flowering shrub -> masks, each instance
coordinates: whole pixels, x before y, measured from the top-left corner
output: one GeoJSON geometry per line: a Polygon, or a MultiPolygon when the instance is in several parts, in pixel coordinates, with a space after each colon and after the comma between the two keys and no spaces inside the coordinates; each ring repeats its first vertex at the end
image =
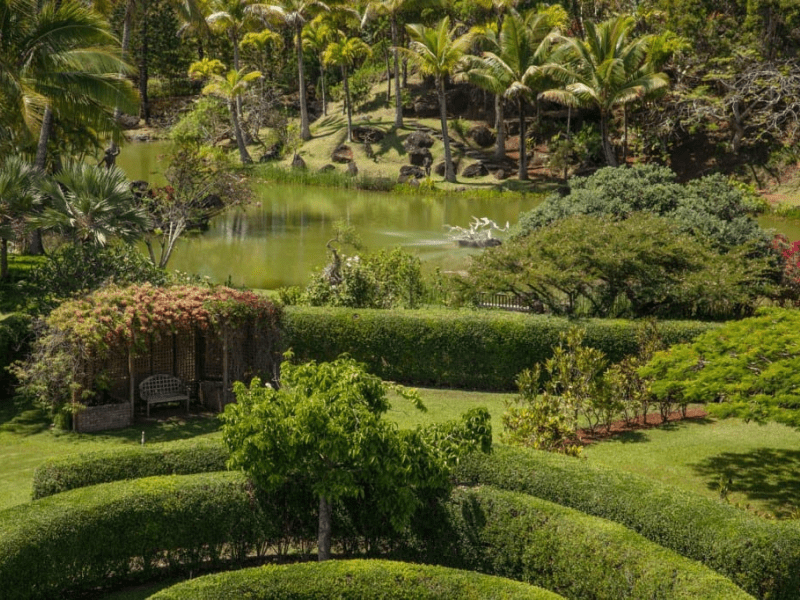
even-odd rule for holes
{"type": "Polygon", "coordinates": [[[786,236],[782,234],[778,234],[773,238],[772,245],[773,250],[780,256],[783,274],[783,285],[793,291],[800,291],[800,241],[790,242],[786,236]]]}

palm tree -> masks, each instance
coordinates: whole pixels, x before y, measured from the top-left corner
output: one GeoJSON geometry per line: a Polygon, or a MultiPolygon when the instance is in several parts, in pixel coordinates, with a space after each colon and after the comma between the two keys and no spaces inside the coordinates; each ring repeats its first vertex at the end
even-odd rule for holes
{"type": "Polygon", "coordinates": [[[46,199],[47,207],[35,221],[39,227],[56,231],[81,244],[105,245],[114,236],[130,243],[141,237],[148,224],[148,218],[145,212],[136,206],[130,183],[124,173],[116,167],[108,169],[84,163],[69,163],[56,175],[39,181],[38,188],[46,199]]]}
{"type": "Polygon", "coordinates": [[[400,83],[399,56],[399,42],[398,38],[399,20],[402,13],[424,5],[426,8],[441,5],[441,1],[435,0],[424,2],[417,0],[370,0],[367,5],[362,20],[362,27],[369,21],[381,16],[385,16],[389,18],[391,30],[391,41],[393,48],[394,76],[395,84],[395,116],[394,127],[399,128],[403,127],[402,106],[400,83]]]}
{"type": "Polygon", "coordinates": [[[357,37],[348,37],[340,31],[339,39],[329,44],[324,52],[322,62],[328,64],[341,67],[347,115],[347,141],[352,143],[352,110],[349,86],[349,69],[355,66],[355,62],[368,56],[371,52],[370,48],[364,41],[357,37]]]}
{"type": "Polygon", "coordinates": [[[39,174],[38,170],[32,165],[17,157],[7,157],[0,171],[0,280],[8,278],[8,241],[12,239],[21,239],[23,234],[26,219],[30,214],[33,207],[39,203],[39,198],[35,187],[39,174]]]}
{"type": "MultiPolygon", "coordinates": [[[[322,57],[323,53],[334,38],[334,29],[319,15],[312,20],[303,32],[303,44],[304,48],[313,52],[322,57]]],[[[327,109],[325,79],[325,61],[320,58],[320,68],[321,72],[320,76],[322,99],[322,105],[323,115],[327,116],[327,109]]]]}
{"type": "Polygon", "coordinates": [[[456,182],[456,177],[453,165],[447,126],[447,115],[445,91],[445,78],[457,70],[470,47],[474,36],[470,33],[458,36],[451,30],[449,17],[445,17],[434,27],[427,27],[420,24],[408,25],[407,30],[411,40],[408,50],[403,48],[403,53],[417,66],[422,74],[435,77],[440,107],[440,114],[445,156],[445,179],[449,182],[456,182]]]}
{"type": "Polygon", "coordinates": [[[250,10],[260,15],[268,21],[279,22],[294,29],[298,66],[298,78],[301,121],[301,138],[308,141],[311,137],[306,92],[304,78],[303,51],[303,28],[313,12],[322,10],[329,11],[330,7],[325,3],[318,0],[282,0],[278,3],[270,5],[264,4],[253,5],[250,10]]]}
{"type": "Polygon", "coordinates": [[[230,69],[224,76],[213,74],[211,82],[203,88],[203,93],[219,97],[227,101],[231,117],[232,125],[241,161],[244,165],[253,162],[245,143],[236,105],[237,99],[241,98],[252,81],[260,78],[262,74],[258,71],[246,72],[246,67],[239,70],[230,69]]]}
{"type": "Polygon", "coordinates": [[[545,88],[547,80],[545,69],[551,60],[556,32],[551,15],[546,13],[535,13],[525,20],[517,14],[511,14],[505,20],[502,31],[496,42],[496,52],[484,52],[481,57],[470,57],[469,62],[468,78],[477,85],[502,96],[502,98],[517,101],[520,132],[519,153],[519,179],[528,180],[526,137],[525,107],[526,101],[535,100],[537,93],[545,88]]]}
{"type": "Polygon", "coordinates": [[[53,121],[68,116],[74,122],[83,122],[100,132],[119,131],[113,116],[113,106],[118,105],[136,110],[136,95],[130,83],[118,75],[130,69],[120,60],[116,38],[111,34],[108,24],[99,14],[77,2],[53,0],[18,0],[6,4],[0,19],[0,93],[3,97],[2,105],[12,112],[11,120],[25,123],[30,132],[40,132],[35,164],[41,170],[45,169],[47,145],[53,121]]]}
{"type": "Polygon", "coordinates": [[[563,40],[561,60],[554,61],[546,71],[565,87],[558,89],[552,89],[542,93],[542,97],[570,106],[593,106],[599,110],[602,146],[608,166],[617,166],[618,162],[610,140],[609,129],[614,107],[648,97],[668,86],[668,77],[662,72],[656,72],[657,64],[650,59],[650,49],[653,36],[647,35],[629,41],[634,28],[634,19],[629,16],[620,16],[596,25],[590,22],[585,23],[586,41],[568,37],[563,40]]]}

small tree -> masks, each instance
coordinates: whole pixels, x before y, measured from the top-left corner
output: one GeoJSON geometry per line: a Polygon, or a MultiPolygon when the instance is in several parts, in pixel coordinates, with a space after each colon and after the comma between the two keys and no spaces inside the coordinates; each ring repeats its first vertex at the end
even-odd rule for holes
{"type": "Polygon", "coordinates": [[[331,363],[283,364],[280,390],[264,386],[256,379],[248,386],[235,384],[237,403],[228,405],[221,417],[223,438],[231,453],[229,467],[242,469],[264,490],[274,490],[290,480],[308,480],[319,501],[318,536],[319,561],[328,560],[331,555],[332,506],[338,501],[348,498],[364,498],[365,503],[385,515],[385,522],[397,531],[406,525],[419,503],[420,492],[449,489],[449,468],[461,454],[479,447],[487,452],[491,445],[490,417],[486,409],[475,409],[464,416],[462,423],[403,432],[381,418],[390,407],[386,393],[391,389],[413,402],[417,408],[424,409],[417,393],[389,384],[366,372],[365,367],[351,359],[342,357],[331,363]]]}

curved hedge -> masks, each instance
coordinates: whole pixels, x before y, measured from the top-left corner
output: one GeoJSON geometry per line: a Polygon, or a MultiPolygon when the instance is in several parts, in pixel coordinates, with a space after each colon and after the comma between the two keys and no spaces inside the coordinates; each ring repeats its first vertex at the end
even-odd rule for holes
{"type": "Polygon", "coordinates": [[[491,576],[445,568],[377,560],[347,560],[254,568],[206,576],[176,585],[151,596],[151,600],[226,600],[245,597],[252,600],[283,600],[288,597],[297,600],[371,600],[378,598],[389,600],[556,600],[562,596],[525,584],[491,576]]]}
{"type": "Polygon", "coordinates": [[[0,584],[4,600],[62,597],[65,593],[87,590],[125,580],[149,577],[150,570],[166,561],[175,571],[190,569],[201,563],[219,561],[221,548],[233,548],[235,558],[265,538],[268,520],[253,497],[243,476],[236,473],[209,474],[150,478],[106,484],[73,490],[0,512],[0,584]]]}
{"type": "MultiPolygon", "coordinates": [[[[420,310],[381,310],[305,307],[291,306],[285,308],[282,326],[282,346],[292,350],[299,360],[329,361],[346,352],[357,360],[367,364],[371,372],[384,379],[419,386],[442,386],[488,390],[515,390],[515,379],[520,372],[550,357],[560,333],[577,324],[586,329],[585,343],[601,350],[614,362],[636,351],[637,322],[605,319],[572,320],[542,315],[530,315],[497,311],[482,311],[434,309],[420,310]]],[[[665,321],[658,324],[665,342],[671,344],[688,341],[719,324],[692,321],[665,321]]]]}
{"type": "Polygon", "coordinates": [[[634,474],[618,472],[559,455],[496,445],[492,455],[470,455],[463,458],[456,470],[456,476],[462,481],[522,492],[622,524],[658,544],[687,557],[701,561],[756,597],[773,600],[796,599],[800,596],[800,526],[795,522],[772,522],[750,515],[738,509],[634,474]]]}
{"type": "Polygon", "coordinates": [[[35,470],[33,478],[33,500],[38,499],[73,489],[108,482],[162,475],[181,475],[225,470],[229,452],[221,441],[216,439],[195,439],[191,440],[141,446],[120,446],[93,452],[48,459],[35,470]]]}
{"type": "Polygon", "coordinates": [[[445,507],[446,517],[438,520],[433,541],[423,540],[423,547],[427,546],[426,561],[472,571],[479,571],[519,580],[554,591],[572,599],[610,600],[656,598],[675,600],[743,599],[752,597],[724,577],[699,563],[683,557],[652,542],[616,523],[595,517],[524,494],[487,487],[456,490],[445,507]]]}

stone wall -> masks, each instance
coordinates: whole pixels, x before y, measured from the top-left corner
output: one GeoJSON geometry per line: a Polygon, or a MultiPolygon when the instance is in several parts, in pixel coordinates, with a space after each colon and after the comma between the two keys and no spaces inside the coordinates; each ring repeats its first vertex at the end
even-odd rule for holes
{"type": "Polygon", "coordinates": [[[130,404],[126,403],[113,404],[98,406],[88,407],[78,413],[75,417],[75,428],[77,432],[92,432],[110,429],[117,429],[130,426],[133,422],[130,404]]]}

